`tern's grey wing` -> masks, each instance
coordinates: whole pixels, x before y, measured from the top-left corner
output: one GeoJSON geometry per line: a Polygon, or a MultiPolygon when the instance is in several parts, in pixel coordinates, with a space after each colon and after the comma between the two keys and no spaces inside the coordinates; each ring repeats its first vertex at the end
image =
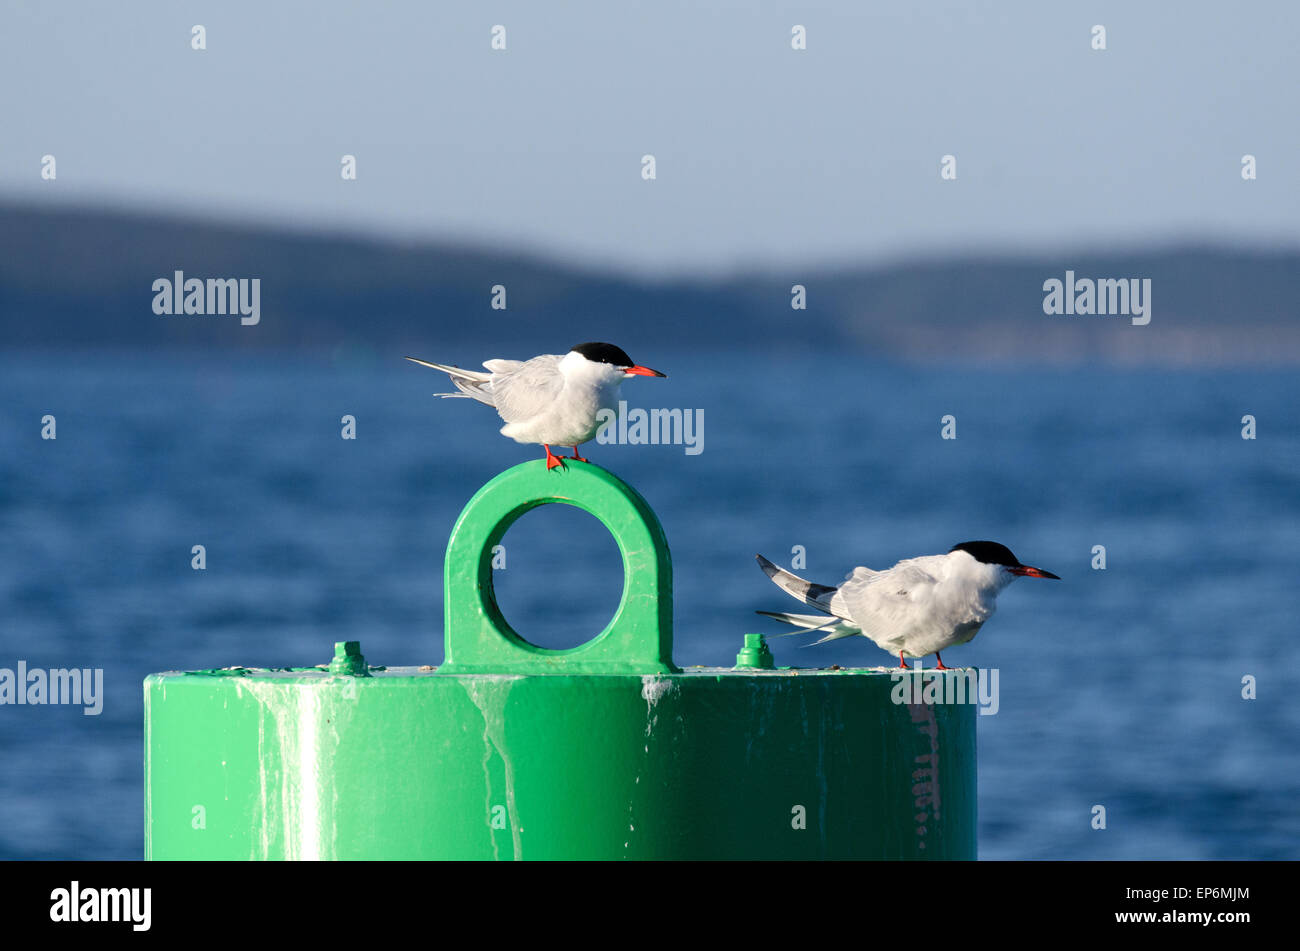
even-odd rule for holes
{"type": "Polygon", "coordinates": [[[540,355],[517,365],[503,373],[495,372],[490,383],[495,405],[503,419],[508,423],[518,423],[531,419],[548,408],[559,395],[564,385],[564,378],[559,369],[560,355],[540,355]]]}
{"type": "Polygon", "coordinates": [[[864,568],[857,568],[832,596],[831,606],[837,615],[849,618],[875,639],[889,639],[891,635],[904,633],[915,619],[915,604],[929,600],[940,579],[918,563],[919,559],[905,561],[886,571],[874,571],[864,568]]]}

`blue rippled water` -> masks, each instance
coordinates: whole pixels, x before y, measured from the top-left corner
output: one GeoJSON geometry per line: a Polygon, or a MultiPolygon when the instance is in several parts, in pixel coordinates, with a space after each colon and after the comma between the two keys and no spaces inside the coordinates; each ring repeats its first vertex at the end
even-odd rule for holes
{"type": "MultiPolygon", "coordinates": [[[[1064,580],[1016,583],[978,638],[944,660],[1000,670],[1000,712],[979,720],[980,852],[982,858],[1300,858],[1300,671],[1292,642],[1300,610],[1300,425],[1296,374],[1282,371],[928,370],[809,360],[752,360],[720,370],[696,356],[639,354],[671,378],[631,381],[623,390],[632,406],[702,409],[704,452],[688,456],[681,446],[588,446],[587,455],[635,485],[659,513],[674,553],[677,663],[730,665],[745,631],[778,629],[752,612],[789,606],[753,564],[756,551],[788,565],[793,545],[805,546],[809,578],[834,583],[856,564],[880,567],[968,539],[995,538],[1064,580]],[[940,439],[942,415],[957,416],[957,440],[940,439]],[[1244,414],[1257,417],[1258,439],[1240,438],[1244,414]],[[1107,807],[1107,829],[1090,828],[1093,805],[1107,807]],[[1090,568],[1093,545],[1106,546],[1106,570],[1090,568]],[[1241,698],[1243,676],[1257,678],[1258,699],[1241,698]]],[[[0,355],[0,666],[104,668],[104,713],[90,718],[74,707],[0,707],[0,858],[133,858],[142,855],[142,678],[155,670],[324,663],[336,640],[359,639],[371,664],[437,664],[441,659],[442,555],[458,511],[485,480],[538,452],[498,437],[496,417],[481,405],[431,400],[441,380],[398,359],[321,361],[242,356],[38,355],[0,355]],[[356,416],[358,439],[340,439],[342,415],[356,416]],[[206,546],[207,570],[190,569],[192,545],[206,546]],[[45,414],[57,418],[57,440],[40,439],[45,414]]],[[[526,516],[506,537],[508,564],[497,583],[504,609],[519,630],[549,647],[582,642],[611,616],[621,583],[613,542],[590,517],[551,505],[526,516]]],[[[805,650],[797,637],[772,642],[780,664],[886,665],[891,659],[861,638],[805,650]]],[[[429,354],[468,364],[468,354],[429,354]]]]}

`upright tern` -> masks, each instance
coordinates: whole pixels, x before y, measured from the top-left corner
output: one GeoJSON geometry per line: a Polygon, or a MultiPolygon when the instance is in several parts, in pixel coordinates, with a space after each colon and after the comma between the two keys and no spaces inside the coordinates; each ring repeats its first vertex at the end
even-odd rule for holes
{"type": "Polygon", "coordinates": [[[525,361],[492,359],[483,362],[487,373],[405,357],[412,362],[448,373],[459,392],[434,394],[443,397],[472,398],[495,408],[506,424],[499,432],[519,442],[544,445],[548,470],[563,465],[562,458],[588,462],[578,454],[578,445],[593,438],[599,429],[598,414],[603,408],[616,412],[620,383],[631,376],[666,377],[664,373],[635,364],[625,351],[610,343],[590,342],[577,345],[564,355],[544,354],[525,361]],[[558,457],[551,452],[552,445],[573,447],[573,457],[558,457]]]}
{"type": "Polygon", "coordinates": [[[974,541],[957,544],[948,553],[907,559],[882,572],[857,566],[837,588],[808,582],[757,554],[758,563],[766,575],[785,592],[833,617],[760,611],[762,615],[811,631],[829,630],[817,643],[860,634],[885,650],[899,655],[900,667],[906,667],[903,656],[922,657],[934,652],[940,669],[951,669],[942,664],[940,650],[971,641],[994,612],[996,595],[1018,577],[1058,579],[1054,573],[1022,564],[1006,546],[992,541],[974,541]]]}

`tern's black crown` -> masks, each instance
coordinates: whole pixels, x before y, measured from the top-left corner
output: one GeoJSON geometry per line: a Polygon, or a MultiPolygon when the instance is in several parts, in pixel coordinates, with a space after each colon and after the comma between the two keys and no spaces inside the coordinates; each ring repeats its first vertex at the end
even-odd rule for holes
{"type": "Polygon", "coordinates": [[[1000,565],[1018,568],[1021,564],[1014,554],[1004,545],[990,541],[970,541],[957,544],[949,552],[961,550],[970,554],[979,562],[992,565],[1000,565]]]}
{"type": "Polygon", "coordinates": [[[613,344],[602,342],[588,342],[579,344],[571,348],[572,352],[577,352],[593,362],[600,362],[619,367],[631,367],[636,365],[624,350],[613,344]]]}

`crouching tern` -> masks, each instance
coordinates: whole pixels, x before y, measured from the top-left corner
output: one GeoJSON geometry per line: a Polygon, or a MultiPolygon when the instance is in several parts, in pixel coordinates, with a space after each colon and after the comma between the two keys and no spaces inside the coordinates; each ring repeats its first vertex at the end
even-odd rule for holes
{"type": "Polygon", "coordinates": [[[934,652],[940,669],[951,669],[942,664],[940,650],[971,641],[994,612],[996,595],[1019,576],[1060,580],[1054,573],[1022,564],[1006,546],[988,540],[958,543],[947,554],[923,556],[904,560],[881,572],[857,566],[837,588],[806,581],[757,554],[761,569],[776,585],[795,598],[831,616],[759,611],[758,613],[809,631],[830,631],[815,644],[855,635],[865,636],[882,649],[899,655],[900,667],[906,667],[904,656],[919,658],[934,652]]]}
{"type": "Polygon", "coordinates": [[[412,362],[448,373],[459,392],[434,394],[441,397],[471,398],[495,408],[506,424],[499,432],[521,443],[544,445],[548,470],[563,465],[563,459],[588,462],[578,454],[578,446],[594,438],[599,428],[598,415],[601,410],[616,412],[621,381],[632,376],[667,377],[664,373],[638,365],[619,347],[601,341],[577,344],[565,355],[545,354],[524,361],[497,359],[483,361],[487,373],[405,357],[412,362]],[[550,450],[552,445],[573,447],[572,457],[558,457],[550,450]]]}

